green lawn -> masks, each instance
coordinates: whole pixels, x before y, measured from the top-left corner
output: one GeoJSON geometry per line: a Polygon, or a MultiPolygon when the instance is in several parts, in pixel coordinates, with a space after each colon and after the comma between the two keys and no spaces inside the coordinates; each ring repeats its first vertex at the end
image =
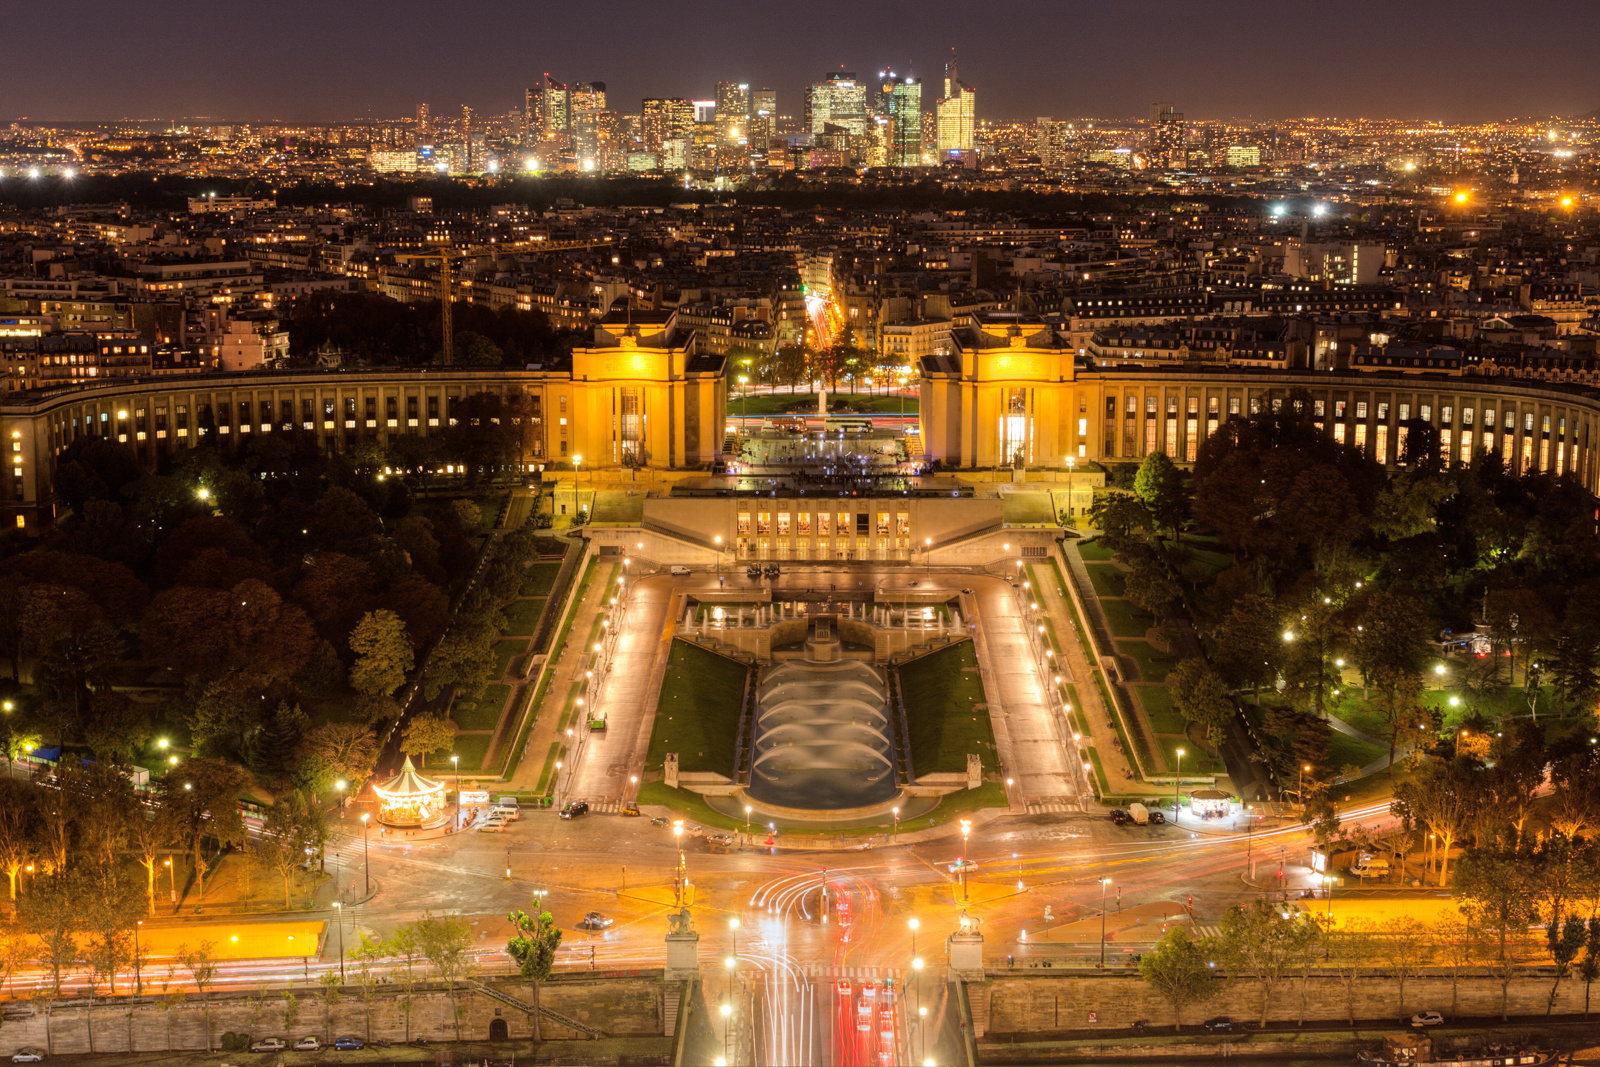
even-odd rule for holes
{"type": "MultiPolygon", "coordinates": [[[[818,405],[816,393],[775,393],[729,398],[726,413],[731,417],[747,416],[751,417],[787,414],[816,414],[818,405]]],[[[914,396],[854,394],[845,391],[829,393],[828,409],[830,413],[839,413],[845,406],[858,413],[863,411],[885,414],[899,414],[902,410],[909,415],[916,415],[919,409],[919,398],[914,396]]]]}
{"type": "Polygon", "coordinates": [[[539,561],[531,564],[526,568],[525,575],[519,594],[525,597],[545,597],[552,591],[555,580],[561,568],[561,561],[539,561]]]}
{"type": "Polygon", "coordinates": [[[1169,689],[1163,685],[1136,685],[1131,687],[1135,692],[1153,732],[1160,734],[1184,735],[1187,728],[1187,720],[1174,708],[1169,689]]]}
{"type": "Polygon", "coordinates": [[[1113,553],[1102,545],[1097,540],[1081,541],[1078,544],[1080,554],[1085,562],[1109,562],[1113,557],[1113,553]]]}
{"type": "Polygon", "coordinates": [[[1115,642],[1119,652],[1135,660],[1139,668],[1141,680],[1152,683],[1160,683],[1164,681],[1172,665],[1172,659],[1169,655],[1157,651],[1148,641],[1123,639],[1115,642]]]}
{"type": "Polygon", "coordinates": [[[1372,744],[1339,732],[1331,732],[1329,745],[1330,763],[1335,772],[1339,772],[1347,765],[1363,766],[1387,754],[1387,747],[1372,744]]]}
{"type": "Polygon", "coordinates": [[[508,685],[496,683],[486,686],[483,697],[476,702],[457,695],[450,708],[450,716],[462,730],[475,731],[491,731],[496,728],[506,700],[512,690],[508,685]]]}
{"type": "Polygon", "coordinates": [[[508,670],[512,659],[528,651],[528,641],[513,639],[496,641],[492,646],[496,659],[496,665],[493,677],[498,678],[504,676],[508,670]]]}
{"type": "Polygon", "coordinates": [[[506,612],[507,626],[504,632],[509,636],[530,637],[534,634],[541,614],[547,599],[540,597],[515,600],[506,612]]]}
{"type": "Polygon", "coordinates": [[[992,727],[986,710],[974,707],[985,699],[972,642],[965,641],[908,663],[898,671],[910,729],[910,748],[915,772],[919,775],[932,773],[965,772],[967,754],[978,753],[986,770],[997,767],[992,727]]]}
{"type": "Polygon", "coordinates": [[[668,752],[678,753],[680,771],[729,774],[733,766],[746,666],[683,641],[674,641],[660,692],[646,763],[652,769],[661,767],[668,752]]]}
{"type": "Polygon", "coordinates": [[[1089,574],[1096,595],[1100,597],[1122,597],[1124,590],[1123,572],[1114,563],[1107,562],[1103,563],[1086,563],[1085,567],[1089,574]]]}
{"type": "Polygon", "coordinates": [[[1162,752],[1169,774],[1177,767],[1176,749],[1182,748],[1186,751],[1182,761],[1182,774],[1219,776],[1227,774],[1222,759],[1209,756],[1186,738],[1168,737],[1159,737],[1155,740],[1162,752]]]}
{"type": "Polygon", "coordinates": [[[1114,637],[1131,638],[1142,638],[1153,624],[1153,617],[1139,610],[1130,601],[1118,599],[1102,599],[1100,603],[1106,616],[1108,625],[1114,637]]]}

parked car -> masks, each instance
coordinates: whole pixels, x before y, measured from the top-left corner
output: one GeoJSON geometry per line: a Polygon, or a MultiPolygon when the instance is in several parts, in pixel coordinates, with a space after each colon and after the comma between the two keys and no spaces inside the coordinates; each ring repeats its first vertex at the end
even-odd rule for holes
{"type": "Polygon", "coordinates": [[[586,930],[602,930],[613,924],[614,920],[597,911],[589,911],[579,923],[578,928],[586,930]]]}
{"type": "Polygon", "coordinates": [[[507,830],[509,825],[507,821],[502,818],[495,816],[491,816],[483,821],[478,827],[479,832],[503,832],[507,830]]]}
{"type": "Polygon", "coordinates": [[[335,1039],[332,1047],[337,1050],[361,1050],[364,1046],[364,1042],[361,1038],[351,1035],[343,1035],[335,1039]]]}
{"type": "Polygon", "coordinates": [[[322,1046],[320,1040],[314,1036],[306,1036],[296,1041],[292,1048],[297,1051],[316,1051],[320,1050],[322,1046]]]}
{"type": "Polygon", "coordinates": [[[650,819],[651,825],[659,827],[667,825],[669,820],[661,816],[655,816],[650,819]]]}
{"type": "Polygon", "coordinates": [[[1148,816],[1149,823],[1153,825],[1164,824],[1166,820],[1163,813],[1158,810],[1150,810],[1148,816]]]}
{"type": "Polygon", "coordinates": [[[734,840],[731,835],[724,833],[711,834],[705,839],[709,849],[714,850],[727,851],[733,846],[734,840]]]}
{"type": "Polygon", "coordinates": [[[283,1039],[275,1037],[270,1037],[254,1043],[249,1046],[251,1052],[275,1052],[282,1051],[288,1048],[288,1043],[283,1039]]]}
{"type": "Polygon", "coordinates": [[[15,1063],[29,1063],[40,1062],[45,1059],[45,1053],[31,1046],[22,1048],[11,1057],[11,1061],[15,1063]]]}
{"type": "Polygon", "coordinates": [[[1429,1010],[1413,1015],[1410,1021],[1412,1026],[1420,1028],[1442,1025],[1445,1021],[1444,1017],[1438,1012],[1429,1010]]]}
{"type": "Polygon", "coordinates": [[[1110,811],[1109,816],[1110,820],[1120,825],[1128,821],[1129,817],[1128,813],[1125,809],[1119,808],[1115,808],[1110,811]]]}
{"type": "Polygon", "coordinates": [[[589,809],[588,802],[579,800],[570,802],[560,811],[560,818],[569,820],[583,815],[587,813],[589,809]]]}
{"type": "Polygon", "coordinates": [[[1238,1025],[1229,1017],[1216,1017],[1202,1023],[1207,1032],[1217,1033],[1232,1033],[1239,1029],[1238,1025]]]}

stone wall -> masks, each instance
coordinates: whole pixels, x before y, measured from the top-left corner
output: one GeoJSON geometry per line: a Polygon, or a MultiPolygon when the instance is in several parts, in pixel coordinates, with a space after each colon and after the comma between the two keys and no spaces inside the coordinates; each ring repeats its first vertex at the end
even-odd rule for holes
{"type": "MultiPolygon", "coordinates": [[[[1066,1030],[1125,1029],[1138,1019],[1159,1027],[1173,1025],[1172,1006],[1134,973],[1095,976],[1044,973],[997,976],[968,986],[975,1019],[987,1019],[986,1033],[1018,1035],[1066,1030]]],[[[1354,1018],[1359,1021],[1394,1021],[1423,1010],[1438,1010],[1447,1016],[1500,1017],[1500,986],[1497,980],[1479,976],[1461,978],[1453,1006],[1449,975],[1431,975],[1407,979],[1404,1006],[1400,1004],[1398,981],[1383,975],[1357,979],[1354,991],[1354,1018]]],[[[1347,985],[1335,976],[1312,976],[1304,993],[1298,977],[1280,984],[1272,991],[1268,1021],[1293,1022],[1304,1020],[1342,1023],[1347,1020],[1347,985]]],[[[1245,977],[1227,984],[1215,999],[1185,1009],[1184,1022],[1191,1025],[1216,1016],[1228,1016],[1239,1022],[1258,1022],[1261,1017],[1261,986],[1245,977]]],[[[1554,977],[1535,976],[1514,978],[1509,989],[1508,1010],[1511,1015],[1544,1015],[1554,977]]],[[[1584,983],[1570,978],[1562,980],[1554,1014],[1581,1014],[1584,1010],[1584,983]]]]}
{"type": "MultiPolygon", "coordinates": [[[[6,1018],[0,1030],[0,1055],[9,1056],[20,1047],[33,1046],[54,1054],[206,1048],[208,1024],[213,1046],[230,1030],[257,1038],[277,1036],[292,1040],[311,1034],[324,1040],[348,1033],[366,1039],[369,1010],[372,1036],[398,1041],[421,1036],[440,1041],[456,1039],[449,997],[443,986],[418,986],[413,998],[408,1029],[397,986],[384,985],[368,1008],[355,986],[346,987],[332,1011],[331,1025],[325,1026],[319,986],[310,983],[290,988],[191,995],[179,1006],[168,1011],[166,997],[96,999],[92,1005],[81,999],[6,1002],[6,1018]],[[285,1026],[286,993],[296,997],[299,1012],[292,1027],[285,1026]],[[31,1006],[33,1016],[17,1017],[31,1006]]],[[[541,985],[541,1004],[611,1035],[663,1035],[664,988],[657,972],[624,977],[564,978],[541,985]]],[[[496,1019],[504,1021],[507,1038],[530,1038],[533,1030],[525,1013],[460,987],[455,998],[461,1011],[460,1036],[463,1040],[490,1040],[496,1019]]],[[[585,1036],[544,1017],[540,1035],[547,1040],[580,1039],[585,1036]]],[[[524,982],[497,979],[492,985],[525,1004],[531,1001],[530,987],[524,982]]]]}

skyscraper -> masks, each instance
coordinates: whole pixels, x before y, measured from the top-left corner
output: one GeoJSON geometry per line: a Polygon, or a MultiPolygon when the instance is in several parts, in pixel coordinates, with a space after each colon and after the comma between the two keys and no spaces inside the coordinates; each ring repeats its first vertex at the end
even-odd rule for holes
{"type": "Polygon", "coordinates": [[[866,86],[858,81],[852,72],[832,72],[822,81],[808,86],[806,108],[808,130],[814,136],[825,133],[825,126],[833,125],[853,136],[863,136],[867,129],[866,86]]]}
{"type": "Polygon", "coordinates": [[[473,151],[474,119],[472,109],[467,105],[462,105],[462,113],[460,129],[461,138],[463,145],[462,164],[463,170],[472,171],[474,162],[473,151]]]}
{"type": "Polygon", "coordinates": [[[677,151],[680,157],[692,134],[695,122],[693,102],[686,98],[647,98],[642,101],[641,131],[645,150],[649,152],[665,153],[669,142],[679,141],[677,151]]]}
{"type": "Polygon", "coordinates": [[[1145,133],[1145,156],[1148,166],[1167,168],[1183,167],[1185,161],[1183,147],[1185,132],[1184,114],[1175,111],[1173,102],[1155,102],[1150,105],[1149,116],[1145,133]]]}
{"type": "Polygon", "coordinates": [[[941,155],[956,151],[965,152],[972,150],[975,121],[975,90],[958,79],[956,49],[952,48],[944,80],[944,96],[936,103],[937,127],[937,149],[941,155]]]}
{"type": "Polygon", "coordinates": [[[768,157],[771,142],[776,132],[777,111],[775,90],[768,88],[754,90],[751,96],[748,142],[753,163],[764,165],[768,157]]]}
{"type": "Polygon", "coordinates": [[[521,133],[524,140],[536,140],[542,131],[542,116],[543,95],[540,90],[530,87],[525,90],[523,113],[523,127],[521,133]]]}
{"type": "Polygon", "coordinates": [[[540,111],[542,123],[542,133],[547,138],[562,138],[570,131],[570,117],[568,92],[566,84],[556,81],[546,72],[543,81],[543,103],[540,111]]]}
{"type": "Polygon", "coordinates": [[[420,103],[417,108],[416,117],[416,138],[419,143],[425,142],[429,137],[431,130],[429,105],[425,103],[420,103]]]}
{"type": "Polygon", "coordinates": [[[603,82],[575,83],[570,94],[570,119],[574,151],[578,158],[580,167],[587,170],[603,168],[601,145],[602,139],[602,116],[606,109],[606,87],[603,82]]]}
{"type": "Polygon", "coordinates": [[[891,71],[880,75],[879,111],[888,121],[885,164],[891,167],[915,167],[921,164],[922,132],[921,83],[910,77],[899,78],[891,71]]]}
{"type": "Polygon", "coordinates": [[[741,147],[747,143],[751,101],[748,83],[718,82],[715,91],[716,108],[715,117],[718,129],[718,144],[720,148],[729,149],[741,147]]]}

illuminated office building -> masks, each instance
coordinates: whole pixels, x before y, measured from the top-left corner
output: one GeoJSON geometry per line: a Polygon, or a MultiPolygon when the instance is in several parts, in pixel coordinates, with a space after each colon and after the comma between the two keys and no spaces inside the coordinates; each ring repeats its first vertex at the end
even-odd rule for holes
{"type": "Polygon", "coordinates": [[[808,131],[814,136],[824,134],[828,125],[837,126],[849,135],[859,137],[867,132],[866,86],[857,80],[853,73],[837,72],[828,74],[825,80],[808,86],[806,96],[806,119],[808,131]]]}
{"type": "Polygon", "coordinates": [[[725,149],[741,147],[747,143],[751,99],[748,83],[718,82],[715,91],[716,108],[715,117],[718,129],[718,146],[725,149]]]}
{"type": "Polygon", "coordinates": [[[606,87],[603,82],[575,83],[570,94],[570,119],[574,150],[581,168],[588,170],[604,169],[602,144],[607,140],[603,116],[606,111],[606,87]]]}
{"type": "Polygon", "coordinates": [[[879,113],[887,120],[885,165],[892,167],[913,167],[921,165],[922,133],[921,83],[910,77],[899,78],[891,71],[881,77],[879,104],[879,113]]]}
{"type": "Polygon", "coordinates": [[[970,152],[974,146],[975,112],[975,90],[959,80],[956,55],[952,48],[944,81],[944,96],[936,103],[937,149],[941,156],[954,152],[970,152]]]}

